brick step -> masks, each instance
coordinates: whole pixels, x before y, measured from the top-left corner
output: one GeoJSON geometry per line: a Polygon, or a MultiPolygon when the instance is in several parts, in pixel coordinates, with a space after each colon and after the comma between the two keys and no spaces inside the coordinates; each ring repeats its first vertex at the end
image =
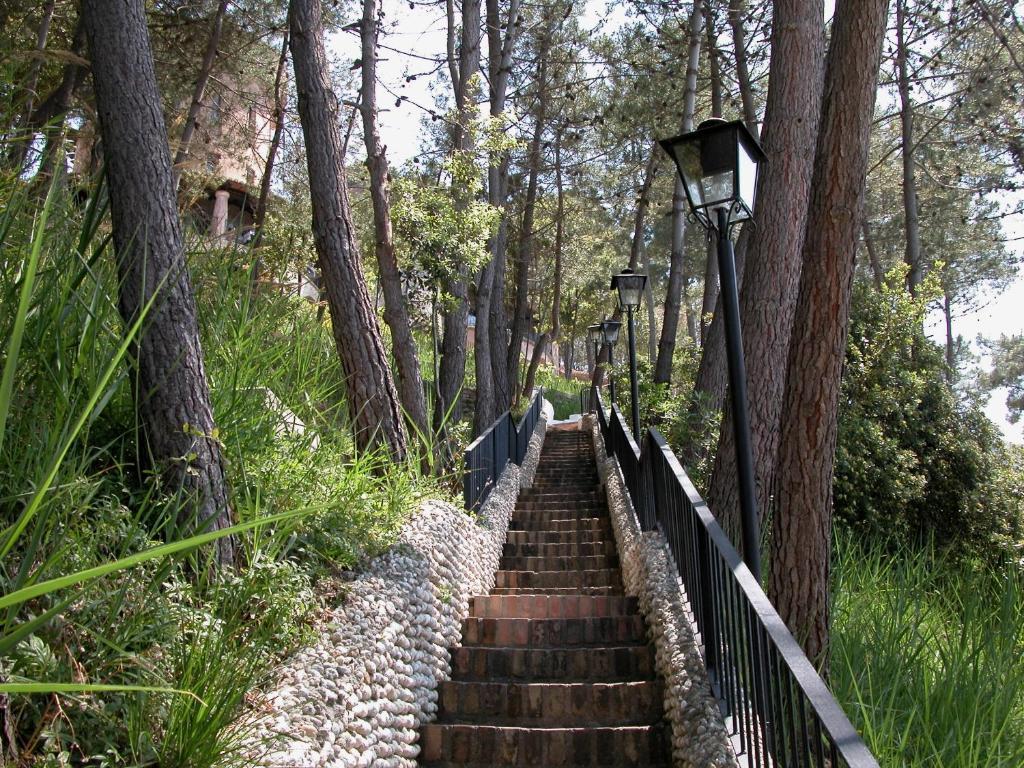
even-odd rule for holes
{"type": "Polygon", "coordinates": [[[589,463],[569,464],[567,463],[563,465],[551,464],[538,466],[534,476],[535,478],[586,478],[597,477],[598,473],[593,463],[589,463]]]}
{"type": "Polygon", "coordinates": [[[491,595],[526,595],[530,594],[561,595],[581,594],[590,595],[624,595],[623,587],[605,586],[586,586],[584,587],[568,587],[564,588],[550,587],[525,587],[521,588],[511,587],[497,587],[491,590],[491,595]]]}
{"type": "Polygon", "coordinates": [[[610,518],[606,517],[584,517],[572,519],[565,518],[561,519],[550,519],[546,522],[540,520],[518,519],[514,517],[510,522],[509,528],[513,531],[537,531],[542,530],[564,532],[589,531],[600,532],[611,536],[610,518]]]}
{"type": "Polygon", "coordinates": [[[499,569],[509,571],[557,571],[600,570],[620,567],[620,562],[617,555],[601,555],[599,556],[554,556],[538,557],[526,556],[522,557],[516,556],[502,557],[499,563],[499,569]]]}
{"type": "Polygon", "coordinates": [[[554,499],[552,500],[533,500],[521,501],[517,503],[515,509],[521,512],[541,512],[560,511],[571,512],[573,517],[586,516],[580,513],[589,511],[597,512],[599,516],[607,514],[607,503],[603,500],[582,500],[576,503],[566,499],[554,499]]]}
{"type": "Polygon", "coordinates": [[[584,492],[569,489],[563,490],[555,490],[539,489],[530,487],[522,490],[519,496],[519,500],[534,501],[540,499],[550,500],[561,498],[572,501],[602,500],[606,497],[598,489],[588,489],[584,492]]]}
{"type": "Polygon", "coordinates": [[[463,646],[511,646],[539,648],[617,645],[648,642],[643,618],[639,614],[622,616],[575,619],[478,618],[469,616],[463,623],[463,646]]]}
{"type": "Polygon", "coordinates": [[[636,614],[638,610],[638,601],[635,597],[571,596],[536,596],[475,596],[470,598],[470,616],[484,618],[501,618],[564,619],[602,617],[613,617],[636,614]]]}
{"type": "Polygon", "coordinates": [[[602,542],[572,543],[506,543],[503,547],[503,557],[559,557],[566,556],[575,557],[605,555],[614,555],[617,551],[614,541],[606,541],[602,542]]]}
{"type": "Polygon", "coordinates": [[[580,509],[576,510],[557,510],[526,509],[524,510],[515,510],[512,517],[511,524],[522,523],[514,529],[521,530],[531,527],[535,530],[560,530],[560,528],[548,526],[547,523],[576,522],[587,523],[583,527],[591,524],[586,521],[598,520],[610,524],[610,518],[605,510],[580,509]]]}
{"type": "Polygon", "coordinates": [[[583,587],[622,586],[620,569],[601,569],[602,570],[566,571],[515,571],[499,570],[496,574],[495,587],[500,588],[516,587],[523,588],[535,587],[546,588],[576,588],[583,587]]]}
{"type": "Polygon", "coordinates": [[[500,681],[544,681],[567,680],[598,682],[610,682],[624,680],[652,680],[656,675],[654,652],[650,645],[622,645],[596,648],[557,648],[553,649],[479,646],[455,648],[452,653],[452,678],[462,680],[470,679],[500,681]]]}
{"type": "Polygon", "coordinates": [[[614,766],[668,766],[669,750],[663,725],[601,728],[510,728],[490,726],[430,723],[421,727],[422,764],[430,768],[503,766],[572,768],[595,765],[614,766]]]}
{"type": "Polygon", "coordinates": [[[599,727],[655,724],[663,717],[661,682],[655,681],[551,683],[447,681],[440,684],[438,722],[464,722],[503,726],[555,725],[566,727],[578,726],[599,727]]]}
{"type": "Polygon", "coordinates": [[[580,543],[601,542],[609,539],[602,531],[588,530],[562,531],[556,530],[534,529],[532,530],[509,530],[507,538],[507,544],[525,544],[534,543],[545,544],[580,543]]]}

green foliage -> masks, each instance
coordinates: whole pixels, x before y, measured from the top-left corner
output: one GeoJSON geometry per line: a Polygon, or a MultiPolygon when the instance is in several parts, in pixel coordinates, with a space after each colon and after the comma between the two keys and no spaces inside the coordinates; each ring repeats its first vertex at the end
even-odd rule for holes
{"type": "MultiPolygon", "coordinates": [[[[578,381],[574,379],[568,380],[556,373],[552,366],[542,365],[537,369],[536,385],[544,388],[544,398],[551,403],[554,410],[554,420],[567,420],[571,415],[580,413],[580,391],[589,391],[589,383],[578,381]]],[[[523,399],[521,404],[525,407],[528,403],[523,399]]]]}
{"type": "Polygon", "coordinates": [[[831,681],[835,693],[882,766],[966,768],[1009,768],[1024,764],[1024,665],[1020,652],[1024,639],[1024,583],[1016,566],[976,569],[954,562],[932,547],[920,549],[902,548],[894,553],[878,544],[844,533],[838,539],[834,566],[831,681]]]}
{"type": "MultiPolygon", "coordinates": [[[[188,553],[217,534],[181,539],[178,501],[165,493],[156,477],[140,476],[136,464],[136,425],[125,353],[136,329],[124,328],[117,310],[117,287],[102,194],[94,192],[83,205],[57,182],[45,204],[17,179],[6,179],[0,189],[0,316],[5,338],[0,406],[5,420],[0,456],[0,689],[10,692],[17,739],[26,758],[42,765],[144,765],[211,766],[243,763],[237,749],[248,723],[238,721],[243,697],[287,651],[306,639],[325,601],[337,599],[337,572],[385,549],[420,497],[440,494],[433,481],[421,480],[409,466],[393,467],[372,456],[353,457],[332,336],[313,308],[273,287],[251,282],[252,254],[195,245],[190,255],[214,409],[240,524],[227,532],[239,537],[245,563],[239,571],[209,575],[204,556],[188,553]],[[307,425],[300,435],[281,403],[307,425]]],[[[286,263],[271,251],[267,264],[286,263]]]]}
{"type": "Polygon", "coordinates": [[[1011,336],[1001,335],[998,339],[985,342],[992,356],[993,370],[983,376],[983,384],[990,389],[1004,387],[1008,389],[1006,404],[1009,411],[1009,418],[1012,423],[1016,423],[1024,412],[1024,335],[1020,334],[1011,336]]]}
{"type": "Polygon", "coordinates": [[[958,399],[946,383],[942,352],[923,335],[922,322],[929,291],[925,290],[917,301],[910,299],[900,285],[887,284],[880,292],[860,284],[855,289],[841,403],[835,482],[835,513],[842,522],[861,533],[875,533],[898,542],[934,538],[939,545],[955,545],[961,554],[996,557],[1020,544],[1021,505],[1004,491],[1015,482],[1008,450],[996,429],[969,398],[958,399]]]}
{"type": "MultiPolygon", "coordinates": [[[[491,153],[507,151],[517,144],[506,135],[504,121],[497,118],[481,118],[479,106],[474,106],[468,119],[462,127],[468,136],[467,149],[451,151],[442,164],[439,182],[423,176],[399,176],[392,185],[392,219],[399,253],[407,278],[424,291],[447,285],[464,269],[473,275],[489,258],[488,242],[498,226],[501,212],[480,198],[483,188],[481,161],[491,153]]],[[[458,121],[458,113],[449,114],[449,120],[458,121]]]]}

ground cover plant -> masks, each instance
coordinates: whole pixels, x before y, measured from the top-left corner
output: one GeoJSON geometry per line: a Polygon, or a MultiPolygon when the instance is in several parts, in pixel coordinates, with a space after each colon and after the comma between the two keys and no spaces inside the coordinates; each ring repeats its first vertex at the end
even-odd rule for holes
{"type": "Polygon", "coordinates": [[[837,538],[833,591],[834,606],[831,681],[837,697],[883,766],[948,766],[954,768],[1007,768],[1024,764],[1024,582],[1016,561],[997,565],[960,562],[932,546],[893,548],[843,532],[837,538]]]}
{"type": "Polygon", "coordinates": [[[120,321],[104,194],[73,195],[59,182],[41,191],[10,177],[3,182],[0,221],[0,313],[5,341],[1,400],[4,429],[0,450],[0,578],[4,603],[0,647],[0,676],[24,692],[12,696],[4,717],[26,765],[223,765],[244,761],[237,751],[246,725],[237,721],[246,692],[263,682],[277,659],[308,638],[321,607],[340,598],[345,571],[386,548],[423,494],[445,495],[435,480],[424,480],[413,464],[394,466],[372,454],[355,457],[345,420],[338,364],[330,334],[316,308],[254,274],[252,252],[195,243],[190,252],[214,408],[234,496],[243,558],[237,569],[214,574],[178,519],[176,501],[154,476],[138,474],[128,346],[133,332],[120,321]],[[281,408],[285,405],[307,428],[301,435],[281,408]]]}

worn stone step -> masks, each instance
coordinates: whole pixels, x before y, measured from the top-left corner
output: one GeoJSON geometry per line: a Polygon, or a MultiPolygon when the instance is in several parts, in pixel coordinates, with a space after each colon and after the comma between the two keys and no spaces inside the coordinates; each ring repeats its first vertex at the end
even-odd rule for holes
{"type": "Polygon", "coordinates": [[[503,547],[503,557],[575,557],[609,555],[614,555],[617,551],[614,541],[605,541],[603,542],[571,543],[506,543],[503,547]]]}
{"type": "Polygon", "coordinates": [[[528,728],[481,725],[433,723],[422,726],[420,739],[422,764],[435,768],[455,765],[470,768],[488,766],[511,766],[536,768],[546,766],[569,768],[597,765],[608,766],[665,766],[670,757],[664,725],[590,728],[528,728]]]}
{"type": "Polygon", "coordinates": [[[509,530],[506,540],[508,544],[520,544],[541,543],[548,544],[600,542],[610,540],[602,531],[588,530],[561,531],[543,529],[535,530],[509,530]]]}
{"type": "Polygon", "coordinates": [[[471,722],[512,726],[545,725],[568,727],[577,726],[598,727],[655,724],[663,717],[661,682],[656,680],[605,682],[486,682],[450,680],[440,683],[438,722],[471,722]]]}
{"type": "Polygon", "coordinates": [[[620,567],[619,557],[615,555],[602,555],[598,556],[578,556],[516,557],[502,557],[499,563],[499,569],[510,571],[561,571],[600,570],[620,567]]]}
{"type": "Polygon", "coordinates": [[[601,569],[599,570],[569,571],[517,571],[499,570],[496,574],[495,588],[512,587],[527,588],[531,587],[554,588],[622,586],[620,569],[601,569]]]}
{"type": "Polygon", "coordinates": [[[638,610],[638,600],[633,597],[612,597],[579,595],[573,596],[563,596],[527,595],[525,596],[475,596],[470,598],[470,615],[475,617],[492,618],[517,617],[539,619],[547,618],[558,619],[609,617],[635,614],[638,610]]]}
{"type": "Polygon", "coordinates": [[[654,679],[656,674],[653,648],[648,645],[621,645],[596,648],[533,648],[476,646],[455,648],[452,653],[452,678],[459,680],[528,681],[548,681],[565,680],[600,682],[654,679]]]}
{"type": "Polygon", "coordinates": [[[559,499],[554,501],[526,501],[518,503],[515,508],[515,514],[528,513],[547,513],[562,512],[564,517],[606,516],[609,512],[605,501],[581,501],[576,503],[566,500],[559,499]]]}
{"type": "Polygon", "coordinates": [[[579,595],[600,596],[625,596],[623,585],[597,585],[595,586],[558,587],[495,587],[490,594],[495,595],[579,595]]]}
{"type": "Polygon", "coordinates": [[[563,498],[581,501],[591,499],[603,499],[604,495],[597,487],[589,487],[582,489],[552,489],[531,487],[522,490],[519,496],[519,500],[535,500],[539,498],[551,499],[558,498],[563,498]]]}
{"type": "Polygon", "coordinates": [[[463,623],[463,645],[536,647],[540,648],[619,645],[636,643],[643,644],[647,643],[646,630],[642,616],[636,615],[574,619],[479,618],[470,616],[463,623]]]}
{"type": "MultiPolygon", "coordinates": [[[[565,532],[592,531],[610,535],[611,528],[609,517],[582,517],[573,519],[568,518],[547,520],[543,526],[544,530],[565,532]]],[[[533,521],[528,518],[519,518],[513,517],[509,526],[512,531],[533,530],[541,530],[533,526],[533,521]]]]}

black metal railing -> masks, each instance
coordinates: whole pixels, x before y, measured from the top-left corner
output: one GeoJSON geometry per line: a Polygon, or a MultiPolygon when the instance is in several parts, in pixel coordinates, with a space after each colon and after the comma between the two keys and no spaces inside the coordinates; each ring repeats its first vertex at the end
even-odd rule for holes
{"type": "Polygon", "coordinates": [[[530,438],[540,417],[542,398],[542,388],[536,388],[528,408],[517,426],[510,411],[506,411],[497,418],[488,429],[469,445],[465,452],[464,503],[467,510],[476,511],[483,505],[508,462],[521,464],[526,454],[530,438]]]}
{"type": "Polygon", "coordinates": [[[700,639],[711,686],[728,725],[741,763],[751,766],[878,768],[877,762],[764,593],[701,498],[662,435],[655,428],[648,429],[639,447],[616,405],[606,412],[598,391],[593,396],[606,451],[617,458],[642,531],[659,529],[667,540],[688,597],[700,639]]]}

